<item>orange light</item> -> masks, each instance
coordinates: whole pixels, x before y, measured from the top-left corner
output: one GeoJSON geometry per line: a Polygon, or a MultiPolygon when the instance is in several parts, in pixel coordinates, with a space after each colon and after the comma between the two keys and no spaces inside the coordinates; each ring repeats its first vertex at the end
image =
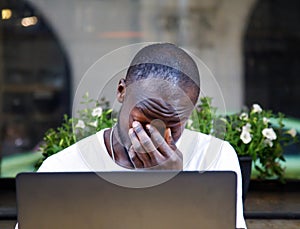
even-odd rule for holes
{"type": "Polygon", "coordinates": [[[12,14],[12,11],[9,9],[2,9],[2,13],[1,11],[2,15],[2,19],[4,20],[7,20],[11,18],[12,14]]]}
{"type": "Polygon", "coordinates": [[[22,26],[26,27],[35,25],[38,21],[37,17],[35,16],[31,16],[33,17],[27,17],[23,18],[21,22],[22,26]]]}

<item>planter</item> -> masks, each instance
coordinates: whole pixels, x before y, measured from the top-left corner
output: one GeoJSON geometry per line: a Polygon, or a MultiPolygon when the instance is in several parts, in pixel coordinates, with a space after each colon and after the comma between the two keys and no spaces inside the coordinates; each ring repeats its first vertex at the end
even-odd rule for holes
{"type": "Polygon", "coordinates": [[[242,180],[242,197],[244,203],[245,201],[249,186],[251,177],[252,165],[252,158],[249,156],[240,156],[238,157],[241,170],[242,180]]]}

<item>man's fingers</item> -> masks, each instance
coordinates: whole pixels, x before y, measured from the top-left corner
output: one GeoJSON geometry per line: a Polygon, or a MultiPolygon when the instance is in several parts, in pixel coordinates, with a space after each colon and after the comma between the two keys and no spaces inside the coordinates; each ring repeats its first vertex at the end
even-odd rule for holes
{"type": "Polygon", "coordinates": [[[171,130],[172,129],[168,128],[165,133],[165,138],[167,143],[172,149],[176,149],[177,148],[174,140],[173,139],[172,135],[171,130]]]}
{"type": "Polygon", "coordinates": [[[128,154],[131,161],[135,168],[142,168],[144,167],[143,163],[139,158],[135,152],[133,148],[133,147],[132,145],[128,151],[128,154]]]}
{"type": "Polygon", "coordinates": [[[172,134],[170,128],[168,128],[166,132],[166,135],[165,136],[167,144],[173,149],[178,156],[182,159],[183,157],[182,153],[178,150],[174,140],[172,136],[172,134]]]}
{"type": "Polygon", "coordinates": [[[137,138],[133,138],[134,142],[134,148],[143,161],[145,167],[149,167],[155,165],[164,159],[162,154],[158,151],[156,146],[153,144],[152,140],[139,122],[135,121],[134,121],[132,125],[133,126],[133,130],[136,137],[137,138]],[[139,151],[140,147],[143,148],[143,152],[142,150],[139,151]],[[147,155],[141,155],[141,154],[140,152],[141,152],[147,155]]]}
{"type": "Polygon", "coordinates": [[[146,127],[150,135],[145,131],[142,125],[138,122],[134,121],[132,127],[129,131],[129,136],[131,140],[132,145],[129,151],[129,155],[131,159],[133,164],[138,168],[164,168],[175,169],[182,168],[182,155],[176,147],[169,128],[165,132],[164,136],[153,126],[151,124],[147,124],[146,127]]]}
{"type": "Polygon", "coordinates": [[[157,144],[158,151],[166,157],[176,160],[177,156],[178,157],[182,160],[183,156],[182,154],[177,148],[173,139],[170,128],[167,129],[165,133],[165,138],[162,137],[160,133],[156,130],[156,128],[150,125],[147,125],[147,128],[151,134],[151,138],[153,141],[156,146],[157,144]]]}
{"type": "Polygon", "coordinates": [[[151,139],[145,131],[140,123],[136,121],[134,121],[132,125],[133,129],[135,133],[138,138],[138,140],[140,144],[146,152],[152,152],[156,150],[156,148],[153,143],[151,139]]]}
{"type": "Polygon", "coordinates": [[[151,135],[151,139],[156,148],[163,156],[167,157],[171,156],[171,152],[172,150],[164,138],[159,132],[156,128],[149,124],[145,126],[149,131],[151,135]]]}
{"type": "Polygon", "coordinates": [[[147,166],[149,164],[149,160],[150,160],[149,156],[145,150],[144,148],[133,129],[130,129],[128,134],[129,134],[130,139],[132,143],[132,147],[135,153],[135,157],[136,156],[143,162],[144,166],[147,166]]]}

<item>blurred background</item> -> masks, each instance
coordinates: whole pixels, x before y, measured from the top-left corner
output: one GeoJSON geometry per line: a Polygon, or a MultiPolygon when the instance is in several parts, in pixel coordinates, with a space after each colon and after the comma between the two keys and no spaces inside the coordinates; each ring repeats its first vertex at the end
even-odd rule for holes
{"type": "MultiPolygon", "coordinates": [[[[35,163],[41,155],[36,152],[46,130],[60,125],[64,114],[71,114],[73,97],[79,82],[91,65],[104,55],[122,46],[142,42],[171,42],[189,50],[202,60],[211,71],[220,87],[224,98],[226,109],[231,112],[240,110],[243,106],[250,106],[254,103],[259,103],[263,108],[285,113],[288,117],[287,128],[294,128],[300,132],[300,76],[300,2],[295,0],[162,0],[36,0],[0,0],[0,169],[2,177],[14,177],[19,171],[31,171],[35,163]]],[[[286,151],[288,168],[297,170],[291,173],[292,178],[300,179],[298,167],[300,160],[299,145],[286,151]]],[[[98,81],[94,83],[101,85],[107,81],[107,76],[102,76],[100,71],[98,81]]],[[[204,89],[207,95],[214,96],[214,89],[208,85],[204,89]]]]}

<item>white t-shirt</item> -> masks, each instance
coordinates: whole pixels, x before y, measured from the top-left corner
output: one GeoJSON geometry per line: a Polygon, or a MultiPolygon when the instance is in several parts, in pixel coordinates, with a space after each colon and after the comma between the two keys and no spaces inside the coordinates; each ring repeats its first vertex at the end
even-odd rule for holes
{"type": "MultiPolygon", "coordinates": [[[[242,187],[241,174],[238,159],[235,151],[229,143],[201,133],[185,129],[181,137],[176,144],[178,148],[183,154],[183,170],[186,171],[219,170],[224,171],[234,171],[237,175],[237,215],[236,228],[246,228],[245,220],[243,216],[242,187]]],[[[56,154],[46,159],[37,172],[67,172],[76,171],[80,172],[95,171],[126,171],[127,169],[116,164],[109,155],[104,142],[104,129],[95,134],[88,137],[76,143],[56,154]]]]}

